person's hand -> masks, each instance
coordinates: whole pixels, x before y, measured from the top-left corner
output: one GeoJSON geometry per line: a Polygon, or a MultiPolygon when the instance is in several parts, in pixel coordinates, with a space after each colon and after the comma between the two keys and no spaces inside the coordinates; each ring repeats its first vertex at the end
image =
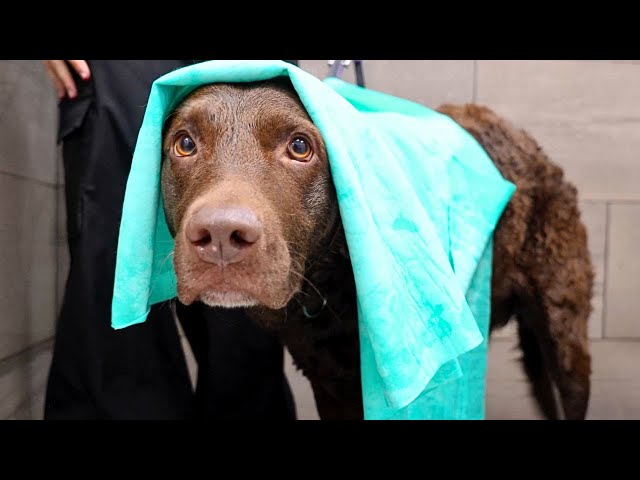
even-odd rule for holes
{"type": "Polygon", "coordinates": [[[71,99],[75,98],[77,94],[77,89],[70,70],[69,65],[74,69],[83,80],[87,80],[90,76],[90,70],[86,60],[43,60],[44,67],[52,81],[59,97],[61,99],[67,95],[71,99]]]}

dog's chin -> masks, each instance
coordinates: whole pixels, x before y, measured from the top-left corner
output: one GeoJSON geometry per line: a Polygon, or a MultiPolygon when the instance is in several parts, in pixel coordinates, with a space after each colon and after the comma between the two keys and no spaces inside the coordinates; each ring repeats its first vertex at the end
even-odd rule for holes
{"type": "Polygon", "coordinates": [[[227,291],[223,292],[215,291],[207,291],[200,294],[199,299],[202,303],[212,307],[238,308],[258,306],[259,304],[258,300],[245,292],[235,291],[227,291]]]}
{"type": "Polygon", "coordinates": [[[180,288],[180,283],[178,286],[178,298],[182,304],[189,305],[196,301],[200,301],[205,304],[212,307],[237,308],[255,307],[259,306],[277,310],[286,306],[297,290],[286,292],[282,289],[275,295],[269,295],[261,291],[252,292],[241,289],[224,289],[206,288],[197,292],[191,289],[185,288],[180,288]]]}

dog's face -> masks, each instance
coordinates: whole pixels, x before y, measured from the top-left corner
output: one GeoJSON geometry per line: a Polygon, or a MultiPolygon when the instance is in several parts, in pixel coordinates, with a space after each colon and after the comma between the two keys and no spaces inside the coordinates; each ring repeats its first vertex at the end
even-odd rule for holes
{"type": "Polygon", "coordinates": [[[188,305],[197,300],[212,306],[237,307],[261,305],[274,309],[282,308],[301,287],[305,262],[325,240],[337,219],[337,207],[325,147],[320,133],[311,121],[288,80],[278,79],[266,82],[207,85],[196,90],[183,101],[166,121],[163,136],[162,188],[166,219],[175,241],[174,261],[180,302],[188,305]]]}

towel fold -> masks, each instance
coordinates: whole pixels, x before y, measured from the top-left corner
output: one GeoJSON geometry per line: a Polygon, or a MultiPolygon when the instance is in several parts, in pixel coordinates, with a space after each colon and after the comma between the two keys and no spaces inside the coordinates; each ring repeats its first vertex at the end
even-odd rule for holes
{"type": "Polygon", "coordinates": [[[409,418],[484,418],[484,387],[490,300],[492,233],[515,187],[501,176],[482,147],[453,120],[430,109],[408,101],[355,86],[333,77],[322,81],[294,66],[281,61],[208,61],[172,72],[154,81],[138,139],[126,191],[118,247],[112,311],[112,326],[119,329],[145,320],[151,304],[176,297],[176,281],[172,260],[173,243],[164,218],[160,188],[162,124],[167,115],[191,90],[208,83],[257,81],[287,75],[325,141],[354,272],[357,291],[365,419],[409,418]]]}

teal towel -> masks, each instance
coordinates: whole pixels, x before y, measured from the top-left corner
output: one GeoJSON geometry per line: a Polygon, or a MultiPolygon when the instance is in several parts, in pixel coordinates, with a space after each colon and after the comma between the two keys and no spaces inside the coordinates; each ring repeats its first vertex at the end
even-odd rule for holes
{"type": "Polygon", "coordinates": [[[280,61],[209,61],[172,72],[154,81],[139,134],[125,196],[118,248],[112,312],[112,327],[119,328],[145,321],[150,305],[176,297],[176,281],[172,261],[173,242],[164,218],[160,188],[161,136],[163,120],[184,96],[200,85],[221,82],[249,82],[287,75],[325,141],[354,272],[357,289],[365,419],[409,418],[422,419],[483,418],[491,269],[491,239],[496,223],[516,187],[504,180],[480,145],[451,119],[425,107],[398,98],[353,86],[334,78],[323,82],[291,64],[280,61]]]}

